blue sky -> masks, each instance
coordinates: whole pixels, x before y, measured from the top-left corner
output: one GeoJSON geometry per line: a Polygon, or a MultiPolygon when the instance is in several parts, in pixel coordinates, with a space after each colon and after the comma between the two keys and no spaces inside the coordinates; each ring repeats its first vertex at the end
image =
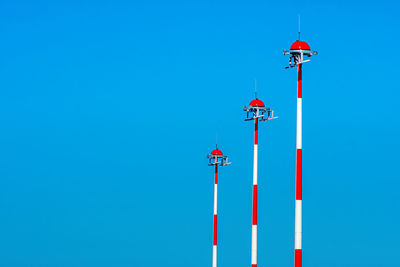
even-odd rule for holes
{"type": "Polygon", "coordinates": [[[304,266],[398,266],[399,237],[399,172],[400,128],[398,107],[400,66],[396,57],[396,46],[400,41],[398,12],[400,5],[397,1],[367,1],[155,1],[3,1],[0,5],[0,87],[0,265],[9,267],[36,266],[98,266],[197,267],[211,265],[213,172],[207,165],[206,155],[214,148],[216,132],[221,150],[231,158],[232,165],[221,170],[219,182],[219,267],[250,266],[251,201],[253,125],[244,121],[243,107],[253,98],[253,84],[256,77],[259,97],[276,111],[279,119],[260,125],[259,150],[259,266],[293,266],[295,131],[296,109],[296,70],[284,70],[288,60],[281,52],[297,39],[297,15],[301,14],[302,36],[319,54],[303,67],[303,160],[304,164],[303,231],[304,266]]]}

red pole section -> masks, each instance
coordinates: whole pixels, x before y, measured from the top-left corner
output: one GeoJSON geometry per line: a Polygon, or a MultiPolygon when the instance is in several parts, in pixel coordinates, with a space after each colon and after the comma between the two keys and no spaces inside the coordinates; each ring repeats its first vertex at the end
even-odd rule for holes
{"type": "Polygon", "coordinates": [[[252,267],[256,267],[257,265],[257,190],[258,168],[258,118],[255,118],[255,129],[254,146],[254,150],[253,173],[253,200],[252,205],[253,203],[252,210],[252,233],[251,254],[251,265],[252,267]]]}
{"type": "Polygon", "coordinates": [[[295,212],[295,267],[302,267],[302,64],[299,64],[298,67],[297,109],[297,116],[296,139],[296,189],[295,212]]]}
{"type": "Polygon", "coordinates": [[[213,256],[212,265],[213,267],[217,267],[217,193],[218,173],[218,166],[216,163],[215,168],[215,174],[214,193],[214,203],[213,222],[213,256]]]}

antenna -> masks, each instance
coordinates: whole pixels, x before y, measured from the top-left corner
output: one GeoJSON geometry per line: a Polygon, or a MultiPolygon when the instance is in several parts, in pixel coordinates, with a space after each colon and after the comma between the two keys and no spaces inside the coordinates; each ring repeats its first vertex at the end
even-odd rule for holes
{"type": "Polygon", "coordinates": [[[216,133],[216,149],[218,149],[218,133],[216,133]]]}
{"type": "Polygon", "coordinates": [[[296,138],[296,159],[295,186],[296,190],[295,199],[295,212],[294,251],[294,266],[301,267],[302,265],[302,215],[302,200],[303,196],[302,185],[302,173],[303,168],[302,161],[302,125],[303,103],[302,71],[302,64],[311,60],[304,60],[304,56],[310,57],[317,54],[317,51],[312,51],[309,45],[304,41],[300,41],[300,14],[299,16],[299,39],[292,44],[289,50],[284,50],[284,55],[290,55],[289,64],[288,68],[298,66],[297,75],[297,114],[296,129],[297,133],[296,138]]]}
{"type": "Polygon", "coordinates": [[[255,95],[255,99],[257,99],[257,81],[255,77],[254,81],[254,85],[255,95]]]}
{"type": "Polygon", "coordinates": [[[223,155],[222,151],[221,151],[217,149],[211,152],[211,153],[206,156],[209,160],[209,166],[213,166],[215,168],[214,175],[214,195],[213,228],[213,241],[212,245],[213,249],[212,256],[212,267],[217,267],[217,195],[218,189],[217,191],[218,185],[218,166],[223,166],[230,165],[230,162],[228,162],[228,157],[223,155]]]}
{"type": "Polygon", "coordinates": [[[302,64],[310,61],[310,59],[305,59],[305,57],[310,57],[319,54],[315,51],[311,50],[309,45],[304,41],[300,41],[301,35],[301,18],[299,13],[298,18],[298,40],[294,42],[291,46],[289,50],[283,50],[283,54],[286,55],[290,55],[289,60],[289,66],[285,67],[286,69],[294,67],[299,66],[302,64]]]}
{"type": "Polygon", "coordinates": [[[298,40],[300,40],[300,31],[301,33],[300,28],[300,13],[298,16],[298,32],[299,36],[298,40]]]}
{"type": "MultiPolygon", "coordinates": [[[[247,114],[245,121],[254,120],[254,142],[253,175],[253,190],[252,213],[251,248],[251,267],[257,267],[257,204],[257,197],[258,193],[257,189],[258,171],[258,126],[259,122],[274,119],[273,112],[270,108],[266,107],[264,103],[260,100],[256,98],[250,102],[249,106],[244,108],[247,114]]],[[[255,86],[256,89],[256,83],[255,86]]]]}

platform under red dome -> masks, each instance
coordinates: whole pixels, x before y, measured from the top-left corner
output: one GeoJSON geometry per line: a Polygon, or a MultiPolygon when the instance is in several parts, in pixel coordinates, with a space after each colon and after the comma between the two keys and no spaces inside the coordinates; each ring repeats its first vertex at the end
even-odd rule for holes
{"type": "Polygon", "coordinates": [[[290,49],[293,50],[311,50],[309,45],[304,41],[300,41],[298,40],[296,41],[295,41],[292,45],[290,49]]]}
{"type": "Polygon", "coordinates": [[[249,105],[249,106],[256,107],[265,107],[264,103],[262,103],[264,102],[258,99],[255,99],[251,101],[249,105]]]}
{"type": "Polygon", "coordinates": [[[211,154],[212,155],[223,155],[222,151],[218,149],[216,149],[212,151],[211,154]]]}

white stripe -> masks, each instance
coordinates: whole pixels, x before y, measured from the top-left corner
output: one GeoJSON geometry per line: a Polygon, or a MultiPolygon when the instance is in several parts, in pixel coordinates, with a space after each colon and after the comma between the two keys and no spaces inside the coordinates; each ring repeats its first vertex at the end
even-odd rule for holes
{"type": "Polygon", "coordinates": [[[215,184],[214,187],[214,215],[217,215],[217,184],[215,184]]]}
{"type": "Polygon", "coordinates": [[[257,185],[258,175],[258,146],[256,143],[254,146],[254,152],[253,169],[253,185],[257,185]]]}
{"type": "Polygon", "coordinates": [[[296,200],[295,205],[295,249],[302,249],[302,200],[296,200]]]}
{"type": "Polygon", "coordinates": [[[213,245],[213,255],[212,266],[215,267],[217,266],[217,246],[215,245],[213,245]]]}
{"type": "Polygon", "coordinates": [[[252,225],[252,238],[251,255],[251,264],[257,264],[257,225],[252,225]]]}
{"type": "Polygon", "coordinates": [[[297,149],[301,149],[302,147],[302,98],[298,98],[297,101],[297,130],[296,141],[296,145],[297,149]]]}

